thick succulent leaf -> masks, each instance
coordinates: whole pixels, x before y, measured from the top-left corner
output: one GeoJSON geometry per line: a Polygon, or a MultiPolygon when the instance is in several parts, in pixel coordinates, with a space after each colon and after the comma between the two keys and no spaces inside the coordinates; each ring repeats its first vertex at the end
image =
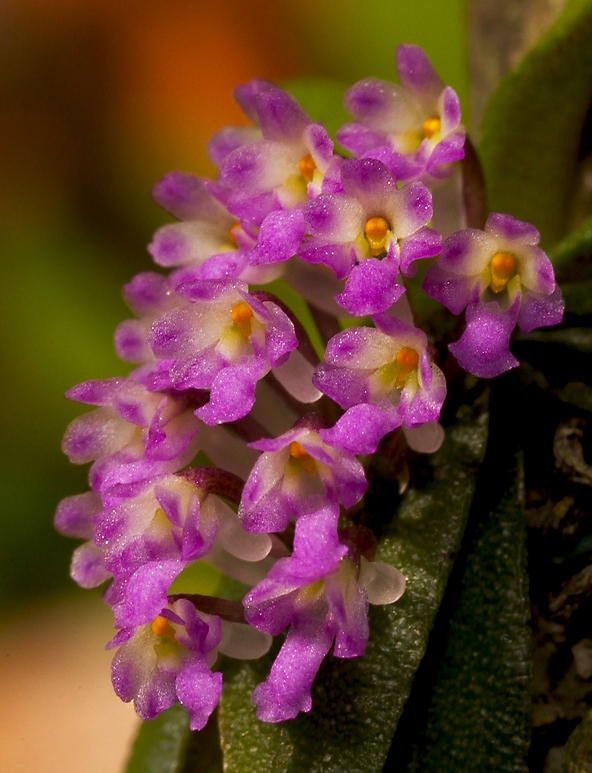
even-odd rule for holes
{"type": "Polygon", "coordinates": [[[592,711],[590,711],[572,733],[567,741],[564,752],[562,763],[562,773],[592,773],[592,711]]]}
{"type": "Polygon", "coordinates": [[[135,741],[124,773],[222,773],[222,759],[215,715],[214,714],[202,732],[197,733],[189,731],[189,718],[185,709],[178,704],[162,713],[154,720],[142,723],[135,741]]]}
{"type": "Polygon", "coordinates": [[[570,0],[560,18],[514,70],[505,77],[491,99],[483,118],[480,154],[484,166],[490,208],[494,211],[505,212],[532,223],[541,231],[543,247],[552,245],[565,235],[568,212],[574,191],[581,133],[592,97],[592,0],[570,0]]]}
{"type": "MultiPolygon", "coordinates": [[[[416,743],[412,761],[406,773],[480,773],[485,770],[500,773],[526,773],[526,758],[530,741],[529,716],[532,642],[528,622],[530,615],[525,547],[524,490],[522,455],[512,442],[512,430],[495,411],[495,402],[492,398],[492,435],[462,551],[447,593],[445,607],[452,592],[451,615],[434,634],[438,641],[430,641],[430,653],[441,649],[432,691],[423,693],[424,713],[427,719],[416,743]],[[454,587],[459,580],[460,592],[454,587]]],[[[396,741],[405,742],[397,733],[390,757],[397,756],[396,741]]]]}
{"type": "Polygon", "coordinates": [[[392,522],[386,525],[379,541],[378,558],[400,568],[407,579],[407,590],[399,602],[390,606],[370,608],[370,639],[365,657],[348,661],[328,657],[313,687],[313,711],[292,721],[275,725],[258,722],[250,698],[253,688],[267,676],[271,662],[270,656],[251,663],[235,664],[225,672],[225,685],[219,709],[219,724],[226,772],[233,773],[248,771],[284,773],[370,773],[381,770],[397,723],[409,694],[414,675],[423,657],[428,639],[465,526],[486,441],[487,423],[482,409],[468,410],[456,425],[448,430],[441,451],[427,458],[425,476],[408,489],[393,519],[393,493],[384,491],[383,506],[392,522]]]}

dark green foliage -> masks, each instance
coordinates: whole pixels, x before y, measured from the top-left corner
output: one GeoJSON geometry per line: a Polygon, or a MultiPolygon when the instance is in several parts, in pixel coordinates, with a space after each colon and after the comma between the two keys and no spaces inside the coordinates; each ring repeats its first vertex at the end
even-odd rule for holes
{"type": "Polygon", "coordinates": [[[250,696],[254,687],[268,675],[271,657],[252,663],[236,664],[225,673],[225,685],[220,707],[220,729],[226,769],[229,773],[248,771],[282,773],[329,773],[378,771],[382,768],[398,719],[402,712],[416,671],[424,654],[430,630],[442,598],[454,556],[459,548],[472,498],[480,462],[484,452],[487,428],[485,415],[468,410],[454,427],[450,429],[441,450],[430,458],[424,479],[409,488],[391,524],[387,525],[379,542],[378,558],[399,567],[407,579],[407,589],[402,599],[392,606],[371,608],[370,625],[371,632],[366,656],[346,662],[328,657],[313,688],[313,709],[310,714],[279,725],[267,725],[256,720],[250,696]]]}
{"type": "Polygon", "coordinates": [[[551,246],[566,234],[569,209],[575,189],[581,133],[592,98],[592,5],[589,0],[571,0],[560,18],[517,67],[506,76],[490,101],[483,120],[480,153],[487,182],[488,202],[492,211],[509,213],[520,219],[534,223],[541,233],[543,248],[551,246]]]}

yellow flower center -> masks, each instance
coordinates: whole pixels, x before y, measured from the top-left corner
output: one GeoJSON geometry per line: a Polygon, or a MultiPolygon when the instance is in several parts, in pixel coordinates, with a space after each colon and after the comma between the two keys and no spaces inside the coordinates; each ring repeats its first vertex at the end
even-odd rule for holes
{"type": "Polygon", "coordinates": [[[290,443],[289,449],[291,457],[299,461],[306,472],[312,477],[316,472],[316,465],[314,460],[296,440],[290,443]]]}
{"type": "Polygon", "coordinates": [[[248,340],[252,333],[252,326],[251,321],[254,315],[252,310],[248,303],[242,301],[231,309],[230,315],[233,322],[240,330],[245,340],[248,340]]]}
{"type": "Polygon", "coordinates": [[[425,138],[430,139],[437,133],[441,130],[441,120],[436,117],[431,117],[422,122],[422,133],[425,138]]]}
{"type": "Polygon", "coordinates": [[[230,227],[227,233],[227,238],[233,247],[237,247],[238,245],[236,236],[236,232],[240,229],[240,223],[236,223],[230,227]]]}
{"type": "Polygon", "coordinates": [[[499,293],[505,289],[509,280],[516,274],[516,260],[511,254],[503,252],[497,252],[490,261],[491,278],[489,286],[493,293],[499,293]]]}
{"type": "Polygon", "coordinates": [[[312,182],[314,177],[314,173],[317,167],[313,158],[312,155],[308,154],[299,161],[298,168],[301,175],[307,183],[312,182]]]}
{"type": "Polygon", "coordinates": [[[369,244],[373,256],[377,256],[385,252],[389,234],[390,228],[388,221],[384,217],[377,216],[369,218],[365,225],[364,233],[369,244]]]}
{"type": "Polygon", "coordinates": [[[419,363],[419,356],[416,350],[408,347],[402,347],[395,357],[398,368],[396,380],[396,387],[398,388],[403,387],[410,375],[415,371],[416,371],[419,363]]]}
{"type": "Polygon", "coordinates": [[[152,632],[159,637],[165,637],[175,641],[175,632],[167,618],[159,615],[152,621],[151,626],[152,632]]]}

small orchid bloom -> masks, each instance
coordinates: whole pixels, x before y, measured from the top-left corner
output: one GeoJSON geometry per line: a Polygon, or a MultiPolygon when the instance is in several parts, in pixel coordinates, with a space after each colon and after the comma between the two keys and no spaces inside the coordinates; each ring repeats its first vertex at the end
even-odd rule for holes
{"type": "Polygon", "coordinates": [[[249,237],[242,230],[236,220],[209,191],[205,180],[194,175],[180,172],[171,172],[161,179],[153,188],[153,197],[158,203],[182,222],[166,225],[157,230],[148,249],[156,263],[165,267],[172,267],[184,265],[199,265],[212,255],[236,249],[239,241],[249,237]]]}
{"type": "Polygon", "coordinates": [[[167,593],[173,581],[189,563],[209,555],[217,542],[218,552],[227,553],[240,561],[257,562],[266,557],[272,545],[269,535],[247,534],[241,526],[237,515],[225,500],[238,504],[242,482],[232,475],[213,468],[196,468],[179,475],[163,476],[141,486],[126,487],[94,517],[94,544],[104,550],[105,568],[114,575],[115,581],[109,592],[109,601],[113,605],[118,627],[132,627],[148,621],[166,601],[167,593]]]}
{"type": "Polygon", "coordinates": [[[338,508],[320,500],[297,520],[293,556],[277,561],[266,579],[250,591],[243,601],[247,621],[257,629],[275,635],[289,626],[287,637],[266,680],[255,688],[252,699],[257,706],[257,718],[270,722],[277,722],[293,718],[301,711],[308,711],[312,708],[311,685],[323,659],[333,644],[335,657],[349,658],[363,655],[368,637],[368,603],[393,603],[403,594],[405,581],[402,575],[393,567],[383,564],[367,571],[368,560],[339,539],[337,531],[338,508]]]}
{"type": "Polygon", "coordinates": [[[149,392],[143,385],[132,379],[112,378],[85,382],[69,390],[66,397],[91,405],[99,406],[96,410],[78,417],[68,426],[63,440],[62,449],[73,463],[82,464],[96,460],[90,471],[91,487],[99,493],[117,484],[137,482],[159,474],[176,471],[188,464],[198,451],[198,433],[200,424],[188,395],[149,392]]]}
{"type": "Polygon", "coordinates": [[[450,87],[445,87],[423,50],[417,46],[400,44],[397,49],[396,60],[401,86],[372,78],[360,81],[347,91],[344,100],[346,109],[356,118],[355,122],[345,125],[337,134],[338,142],[358,156],[378,158],[388,165],[400,183],[417,179],[442,178],[452,173],[452,164],[464,157],[465,130],[460,123],[461,115],[458,97],[450,87]]]}
{"type": "Polygon", "coordinates": [[[183,267],[172,274],[168,283],[175,286],[191,279],[218,279],[233,277],[255,283],[265,283],[279,276],[281,269],[257,268],[250,265],[250,258],[257,243],[258,229],[243,227],[237,220],[210,191],[218,189],[211,182],[188,173],[172,172],[163,177],[153,189],[153,198],[163,207],[182,222],[166,225],[157,230],[148,249],[156,263],[165,267],[183,267]]]}
{"type": "Polygon", "coordinates": [[[384,311],[400,298],[405,288],[397,280],[400,268],[406,276],[415,273],[414,260],[435,256],[441,249],[441,239],[438,233],[427,226],[432,216],[432,200],[428,189],[419,181],[399,189],[394,177],[384,164],[374,159],[346,159],[341,166],[343,193],[320,195],[306,206],[305,213],[309,236],[300,247],[299,256],[308,263],[320,263],[331,268],[339,279],[347,279],[344,290],[334,299],[350,313],[360,316],[384,311]]]}
{"type": "MultiPolygon", "coordinates": [[[[236,90],[235,95],[248,116],[260,126],[262,139],[241,145],[224,156],[220,163],[220,192],[227,188],[229,193],[225,200],[228,209],[244,223],[260,226],[271,211],[299,208],[310,196],[319,193],[323,177],[333,159],[333,144],[323,126],[312,122],[293,97],[269,82],[254,80],[236,90]]],[[[211,146],[217,149],[217,137],[213,138],[211,146]]],[[[283,219],[278,216],[275,225],[283,219]]],[[[217,159],[223,154],[216,152],[217,159]]]]}
{"type": "Polygon", "coordinates": [[[160,712],[179,702],[189,711],[191,730],[202,730],[218,702],[222,688],[222,674],[211,670],[222,635],[221,621],[219,617],[198,612],[190,602],[182,598],[165,606],[152,621],[135,628],[120,630],[108,647],[119,647],[112,662],[111,675],[116,694],[125,702],[133,701],[136,712],[144,720],[154,719],[160,712]]]}
{"type": "Polygon", "coordinates": [[[239,517],[244,528],[251,532],[281,532],[286,529],[292,516],[297,517],[308,508],[310,498],[321,496],[332,502],[341,501],[346,508],[351,507],[361,499],[368,485],[362,465],[354,456],[323,442],[319,434],[320,425],[316,417],[310,415],[299,422],[289,431],[277,438],[260,440],[250,446],[264,452],[256,462],[244,488],[239,509],[239,517]]]}
{"type": "Polygon", "coordinates": [[[245,285],[235,281],[191,281],[177,289],[185,300],[184,304],[159,318],[153,325],[149,337],[149,343],[155,355],[167,363],[168,375],[175,389],[184,390],[193,388],[210,390],[210,401],[195,412],[209,426],[236,420],[248,414],[254,404],[256,384],[273,368],[283,364],[298,344],[293,324],[279,306],[270,301],[263,302],[248,293],[245,285]]]}
{"type": "Polygon", "coordinates": [[[440,259],[427,271],[422,288],[456,315],[466,308],[467,327],[460,340],[449,347],[461,366],[478,377],[491,378],[519,364],[508,348],[510,337],[516,323],[525,334],[535,328],[558,324],[563,318],[564,304],[561,291],[556,284],[552,265],[546,254],[538,247],[539,233],[533,226],[505,214],[491,213],[487,220],[484,231],[469,229],[455,233],[445,241],[440,259]]]}
{"type": "Polygon", "coordinates": [[[318,366],[314,379],[315,385],[347,411],[332,429],[320,430],[322,440],[352,453],[374,453],[383,435],[400,426],[414,428],[429,422],[437,422],[446,392],[446,382],[441,370],[430,360],[427,349],[427,338],[423,332],[387,314],[374,316],[375,327],[350,328],[330,340],[325,353],[325,361],[318,366]]]}

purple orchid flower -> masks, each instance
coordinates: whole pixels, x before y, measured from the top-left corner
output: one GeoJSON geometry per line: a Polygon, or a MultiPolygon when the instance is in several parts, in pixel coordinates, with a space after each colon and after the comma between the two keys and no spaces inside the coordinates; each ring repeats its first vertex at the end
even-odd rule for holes
{"type": "Polygon", "coordinates": [[[342,193],[320,195],[306,206],[305,213],[309,236],[300,247],[299,256],[308,263],[320,263],[332,269],[338,278],[347,280],[343,292],[336,296],[338,303],[351,313],[359,316],[383,312],[400,297],[405,289],[397,280],[400,268],[406,276],[415,273],[414,261],[436,255],[441,251],[441,238],[437,232],[426,226],[432,217],[432,200],[428,189],[419,181],[399,189],[395,178],[384,164],[374,159],[346,159],[341,166],[342,193]]]}
{"type": "MultiPolygon", "coordinates": [[[[333,144],[324,128],[311,120],[292,97],[271,83],[260,80],[254,80],[236,90],[235,96],[247,115],[260,126],[262,139],[244,143],[241,136],[235,148],[227,152],[232,146],[228,141],[228,129],[212,139],[210,149],[220,166],[218,193],[230,211],[243,222],[259,226],[272,211],[298,209],[310,196],[319,194],[324,176],[333,160],[333,144]]],[[[285,219],[290,231],[295,217],[290,221],[286,214],[285,219]]],[[[276,215],[275,224],[283,221],[283,215],[276,215]]]]}
{"type": "Polygon", "coordinates": [[[194,409],[188,395],[154,392],[149,392],[144,386],[133,379],[110,378],[106,380],[85,382],[69,390],[66,397],[91,405],[99,406],[96,410],[74,419],[68,427],[63,440],[62,448],[72,462],[82,464],[95,460],[90,472],[91,487],[98,492],[102,492],[117,484],[136,482],[157,475],[178,470],[188,464],[198,451],[198,434],[200,422],[194,414],[194,409]]]}
{"type": "Polygon", "coordinates": [[[212,193],[211,189],[218,190],[209,181],[187,173],[170,172],[152,189],[155,200],[182,222],[164,226],[156,231],[148,250],[157,264],[166,267],[184,267],[172,273],[168,283],[174,287],[193,279],[220,279],[231,277],[254,283],[267,283],[281,274],[281,268],[261,267],[257,268],[251,265],[251,256],[259,240],[258,229],[252,226],[243,226],[237,220],[212,193]]]}
{"type": "Polygon", "coordinates": [[[180,599],[164,607],[152,621],[137,628],[122,630],[114,638],[108,647],[119,647],[113,659],[111,673],[115,692],[125,702],[133,701],[137,713],[144,720],[153,719],[162,711],[179,702],[189,711],[191,730],[202,729],[218,702],[222,688],[222,673],[210,671],[222,636],[220,617],[199,613],[190,602],[184,599],[180,599]]]}
{"type": "Polygon", "coordinates": [[[539,233],[533,226],[504,214],[493,213],[488,216],[484,231],[469,229],[455,233],[445,241],[440,259],[428,269],[423,285],[425,292],[443,304],[454,314],[460,314],[466,307],[466,329],[459,341],[451,345],[450,349],[464,369],[479,377],[492,378],[519,364],[509,349],[510,336],[516,325],[526,333],[538,327],[558,324],[563,319],[564,305],[561,291],[556,284],[552,265],[546,254],[538,247],[539,233]]]}
{"type": "Polygon", "coordinates": [[[184,304],[159,318],[151,328],[149,343],[155,355],[167,363],[168,376],[175,389],[184,390],[193,388],[210,390],[210,401],[196,411],[198,417],[210,425],[233,421],[247,415],[255,402],[255,386],[272,368],[283,364],[298,344],[293,324],[284,312],[272,301],[263,302],[248,294],[246,285],[237,282],[212,280],[189,282],[178,288],[178,292],[185,300],[184,304]]]}
{"type": "Polygon", "coordinates": [[[259,562],[269,553],[272,544],[268,535],[247,533],[243,530],[237,515],[222,497],[238,503],[243,483],[230,474],[211,468],[198,468],[179,475],[163,476],[140,486],[121,487],[101,511],[93,516],[93,543],[104,552],[104,566],[114,577],[115,582],[109,592],[109,602],[114,608],[117,625],[125,628],[139,625],[152,618],[166,601],[167,593],[173,581],[188,564],[200,558],[208,557],[217,544],[217,553],[224,553],[240,561],[259,562]]]}
{"type": "Polygon", "coordinates": [[[281,532],[287,527],[292,516],[298,516],[307,509],[310,498],[322,496],[331,502],[341,501],[346,508],[351,507],[361,499],[368,486],[362,465],[354,456],[323,442],[319,434],[321,426],[315,416],[310,415],[302,420],[289,431],[277,438],[254,442],[250,446],[264,452],[255,464],[243,490],[239,512],[242,526],[249,532],[281,532]]]}
{"type": "Polygon", "coordinates": [[[404,578],[397,570],[384,564],[368,573],[368,586],[362,571],[362,557],[340,541],[337,531],[338,508],[321,499],[310,501],[310,509],[297,520],[293,556],[278,561],[269,573],[267,578],[247,594],[243,602],[247,621],[259,630],[275,635],[289,626],[287,637],[265,681],[256,687],[252,700],[257,706],[257,718],[270,722],[277,722],[293,718],[301,711],[307,712],[312,708],[311,685],[324,657],[332,646],[336,657],[348,658],[363,655],[368,637],[368,603],[390,603],[396,601],[404,591],[404,578]]]}
{"type": "Polygon", "coordinates": [[[451,174],[453,163],[464,157],[465,130],[461,125],[460,103],[456,94],[450,87],[445,87],[423,50],[417,46],[400,44],[397,49],[396,60],[401,86],[372,78],[358,82],[346,92],[344,103],[347,109],[357,120],[341,128],[337,135],[338,142],[359,157],[380,159],[391,169],[400,183],[418,179],[441,178],[451,174]]]}
{"type": "Polygon", "coordinates": [[[347,411],[332,429],[320,430],[321,437],[327,442],[352,453],[374,453],[383,435],[402,425],[410,429],[428,423],[437,422],[446,392],[446,381],[441,371],[430,359],[427,349],[427,339],[424,332],[386,314],[374,316],[376,328],[364,327],[350,328],[331,339],[325,353],[325,361],[318,366],[314,379],[315,385],[347,411]]]}

